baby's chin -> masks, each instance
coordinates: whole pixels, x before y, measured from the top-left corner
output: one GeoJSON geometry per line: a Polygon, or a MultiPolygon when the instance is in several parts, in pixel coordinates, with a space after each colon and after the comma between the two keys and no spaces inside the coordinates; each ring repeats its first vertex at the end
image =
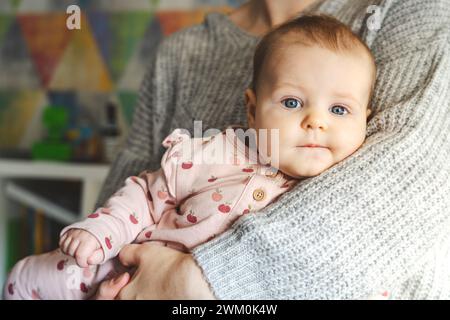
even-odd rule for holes
{"type": "Polygon", "coordinates": [[[280,160],[278,165],[278,169],[284,173],[294,178],[301,179],[309,177],[313,177],[318,175],[322,173],[333,165],[334,161],[333,156],[329,150],[327,151],[312,151],[311,153],[307,151],[295,151],[294,153],[290,153],[280,154],[280,160]],[[281,161],[284,157],[285,161],[281,161]]]}
{"type": "Polygon", "coordinates": [[[279,169],[285,174],[293,178],[298,179],[303,179],[320,175],[322,173],[330,167],[331,165],[316,162],[302,165],[289,165],[285,166],[281,165],[279,169]]]}

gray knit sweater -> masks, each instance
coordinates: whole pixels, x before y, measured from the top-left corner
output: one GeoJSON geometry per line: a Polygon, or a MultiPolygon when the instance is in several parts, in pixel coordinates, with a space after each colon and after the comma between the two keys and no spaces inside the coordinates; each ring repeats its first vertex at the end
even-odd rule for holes
{"type": "MultiPolygon", "coordinates": [[[[331,14],[347,24],[368,43],[376,58],[379,70],[373,102],[375,116],[369,121],[367,141],[358,152],[320,175],[303,182],[272,205],[254,215],[247,215],[236,222],[231,229],[218,238],[195,249],[193,254],[216,296],[221,299],[348,299],[361,298],[387,290],[392,298],[450,298],[450,0],[416,0],[380,1],[382,23],[379,31],[369,31],[366,22],[371,13],[366,14],[367,8],[377,0],[330,0],[319,2],[307,11],[331,14]]],[[[147,168],[156,169],[162,153],[160,144],[164,136],[177,127],[192,129],[194,120],[203,120],[203,128],[222,128],[230,124],[245,124],[243,93],[251,78],[253,51],[258,39],[242,31],[223,14],[209,14],[203,24],[186,29],[164,40],[150,59],[150,68],[143,82],[138,106],[127,142],[114,163],[100,198],[99,204],[123,183],[126,177],[147,168]]]]}

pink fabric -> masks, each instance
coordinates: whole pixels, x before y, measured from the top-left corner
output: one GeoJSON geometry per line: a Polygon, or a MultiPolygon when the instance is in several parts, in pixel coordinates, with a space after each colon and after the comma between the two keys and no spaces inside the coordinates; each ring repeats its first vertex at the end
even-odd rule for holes
{"type": "Polygon", "coordinates": [[[155,172],[145,172],[127,179],[124,187],[114,194],[103,207],[98,209],[85,220],[66,227],[60,235],[73,228],[83,229],[93,234],[99,241],[105,253],[104,265],[92,266],[88,270],[93,276],[67,291],[68,272],[59,272],[63,260],[64,270],[77,268],[73,259],[57,251],[38,256],[29,257],[17,264],[13,270],[8,281],[5,296],[11,298],[31,299],[38,296],[45,299],[85,299],[107,275],[117,274],[117,262],[111,262],[125,244],[153,241],[181,250],[187,251],[198,245],[211,239],[224,231],[242,215],[258,211],[269,204],[295,184],[295,180],[272,168],[259,163],[257,153],[245,145],[236,135],[234,129],[230,129],[209,138],[191,138],[177,129],[162,142],[167,149],[161,161],[161,169],[155,172]]]}

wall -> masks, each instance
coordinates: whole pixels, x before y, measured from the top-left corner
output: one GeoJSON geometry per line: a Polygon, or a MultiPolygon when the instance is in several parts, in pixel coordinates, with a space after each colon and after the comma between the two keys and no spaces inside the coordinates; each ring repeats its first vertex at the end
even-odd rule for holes
{"type": "Polygon", "coordinates": [[[41,114],[44,107],[50,104],[63,106],[69,110],[71,124],[75,126],[81,123],[91,123],[95,126],[107,101],[115,101],[120,108],[120,122],[125,131],[131,120],[140,83],[144,74],[148,56],[162,38],[182,28],[202,21],[205,13],[211,11],[227,11],[245,1],[242,0],[113,0],[0,0],[0,149],[11,148],[27,149],[42,135],[41,114]],[[66,9],[71,4],[78,4],[82,11],[82,19],[81,30],[68,30],[66,26],[66,9]]]}

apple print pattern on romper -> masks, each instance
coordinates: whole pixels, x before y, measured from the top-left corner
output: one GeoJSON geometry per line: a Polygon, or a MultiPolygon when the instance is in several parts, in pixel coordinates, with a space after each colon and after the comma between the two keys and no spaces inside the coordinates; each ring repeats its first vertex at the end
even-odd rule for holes
{"type": "MultiPolygon", "coordinates": [[[[246,154],[233,146],[227,136],[221,133],[208,140],[200,139],[192,139],[176,130],[163,144],[167,149],[161,161],[161,168],[154,172],[143,171],[140,175],[127,178],[124,186],[119,190],[100,208],[89,214],[86,220],[67,226],[61,234],[74,227],[91,232],[100,241],[104,254],[104,259],[96,270],[82,269],[83,276],[75,291],[82,295],[87,296],[93,292],[92,277],[100,273],[106,276],[109,270],[104,270],[125,244],[149,241],[168,245],[180,250],[186,251],[220,234],[241,216],[257,212],[294,185],[281,174],[273,176],[267,173],[270,168],[257,164],[248,163],[246,154]],[[192,159],[184,158],[182,144],[183,140],[190,140],[201,152],[211,150],[216,143],[229,144],[234,147],[227,150],[226,159],[230,160],[228,164],[215,164],[198,162],[194,151],[192,159]],[[265,195],[255,200],[254,194],[259,190],[265,195]]],[[[64,275],[69,265],[74,267],[75,261],[66,261],[67,257],[60,252],[54,258],[50,269],[53,274],[64,275]]],[[[17,283],[12,279],[5,290],[10,296],[17,295],[17,283]]],[[[30,297],[45,297],[42,286],[33,286],[34,292],[29,292],[30,297]]]]}
{"type": "MultiPolygon", "coordinates": [[[[282,179],[283,175],[278,175],[268,178],[264,175],[271,167],[263,167],[250,163],[243,153],[239,152],[237,148],[229,148],[234,151],[231,155],[227,155],[228,159],[233,162],[226,165],[213,165],[196,160],[197,153],[191,158],[185,158],[180,144],[176,149],[172,143],[167,152],[167,158],[176,163],[175,168],[178,183],[174,186],[164,180],[160,180],[161,184],[152,183],[154,212],[164,212],[160,215],[153,218],[157,225],[146,227],[137,238],[137,242],[152,240],[178,242],[188,249],[205,241],[210,238],[212,234],[219,234],[240,216],[258,211],[280,194],[292,186],[286,179],[282,179]],[[263,184],[267,195],[263,201],[255,201],[252,196],[254,189],[260,188],[263,184]],[[211,233],[207,236],[199,236],[199,232],[204,234],[206,226],[211,228],[211,233]],[[179,205],[175,206],[175,198],[179,199],[179,205]],[[168,196],[174,196],[171,200],[167,201],[168,196]]],[[[208,154],[209,150],[215,146],[211,141],[228,141],[226,135],[220,134],[206,143],[201,139],[188,140],[196,146],[201,146],[203,155],[208,154]]],[[[182,141],[183,139],[171,137],[170,141],[182,141]]]]}
{"type": "MultiPolygon", "coordinates": [[[[165,210],[163,221],[159,221],[158,227],[148,227],[138,236],[137,241],[166,239],[179,240],[178,237],[173,238],[171,232],[166,229],[169,227],[175,229],[190,227],[196,224],[200,224],[205,218],[209,217],[213,214],[220,212],[218,209],[222,204],[222,208],[230,204],[218,202],[223,199],[222,190],[214,187],[215,185],[224,183],[220,176],[220,172],[206,176],[198,173],[207,170],[210,165],[206,165],[195,159],[184,158],[182,148],[174,148],[167,151],[169,158],[177,162],[177,170],[180,181],[190,182],[180,187],[177,186],[177,197],[183,199],[177,208],[174,199],[167,201],[167,186],[163,184],[158,189],[157,196],[159,200],[164,200],[166,204],[174,206],[165,210]],[[211,210],[212,206],[205,206],[205,208],[198,208],[198,201],[205,201],[198,199],[205,196],[212,197],[216,200],[215,210],[211,210]],[[171,219],[166,217],[171,215],[171,219]],[[207,194],[202,195],[203,191],[207,194]],[[196,186],[192,189],[190,186],[196,186]],[[164,228],[160,228],[163,224],[164,228]]],[[[200,144],[203,148],[212,141],[214,140],[215,136],[211,138],[204,138],[210,142],[204,143],[201,139],[195,140],[195,143],[200,144]]],[[[236,181],[231,181],[228,176],[229,183],[240,183],[243,177],[247,178],[244,172],[242,176],[232,178],[236,181]]],[[[237,190],[230,188],[236,194],[230,195],[231,200],[243,190],[237,190]]],[[[184,239],[183,244],[196,242],[188,239],[184,239]]],[[[185,237],[196,237],[193,232],[185,237]]],[[[221,175],[226,176],[226,171],[221,175]]],[[[230,210],[231,206],[226,209],[230,210]]]]}

